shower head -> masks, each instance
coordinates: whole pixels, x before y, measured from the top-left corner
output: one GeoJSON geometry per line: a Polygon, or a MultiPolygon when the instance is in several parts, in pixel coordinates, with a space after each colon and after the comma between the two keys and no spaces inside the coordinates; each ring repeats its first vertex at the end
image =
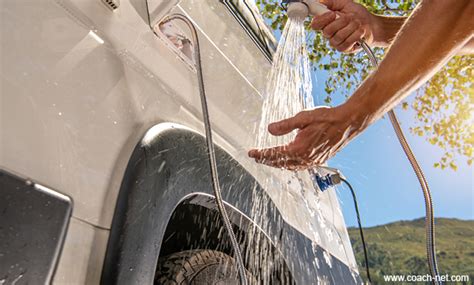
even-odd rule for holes
{"type": "Polygon", "coordinates": [[[309,14],[309,9],[307,5],[303,2],[298,1],[294,1],[290,3],[289,3],[287,7],[287,14],[289,18],[298,18],[302,19],[306,18],[309,14]]]}
{"type": "Polygon", "coordinates": [[[318,16],[330,11],[326,6],[322,4],[317,0],[283,0],[282,3],[287,5],[287,13],[288,17],[293,18],[298,18],[303,19],[310,15],[318,16]]]}

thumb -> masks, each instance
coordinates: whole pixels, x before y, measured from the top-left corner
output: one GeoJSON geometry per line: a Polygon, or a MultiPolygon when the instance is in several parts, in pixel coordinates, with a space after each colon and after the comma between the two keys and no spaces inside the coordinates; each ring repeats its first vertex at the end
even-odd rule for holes
{"type": "Polygon", "coordinates": [[[332,0],[320,0],[320,3],[326,6],[328,9],[333,10],[335,9],[333,9],[334,7],[334,2],[336,1],[332,0]]]}
{"type": "Polygon", "coordinates": [[[287,134],[296,129],[301,129],[305,127],[308,125],[310,117],[308,111],[304,111],[299,113],[295,116],[291,118],[285,119],[275,123],[269,124],[268,129],[271,134],[277,136],[279,136],[287,134]]]}
{"type": "Polygon", "coordinates": [[[338,11],[342,9],[345,5],[347,1],[343,0],[320,0],[320,3],[324,5],[330,10],[334,11],[338,11]]]}

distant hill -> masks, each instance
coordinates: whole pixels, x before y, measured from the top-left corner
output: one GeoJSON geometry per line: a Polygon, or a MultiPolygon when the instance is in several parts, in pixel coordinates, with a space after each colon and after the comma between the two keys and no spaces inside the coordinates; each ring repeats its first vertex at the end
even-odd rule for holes
{"type": "MultiPolygon", "coordinates": [[[[364,228],[364,233],[368,249],[370,272],[374,284],[384,284],[382,275],[387,274],[429,274],[426,259],[424,217],[411,221],[402,221],[374,227],[364,228]]],[[[440,273],[453,275],[462,274],[470,275],[470,284],[474,284],[474,221],[443,218],[437,218],[435,222],[436,228],[436,243],[437,257],[440,273]]],[[[349,233],[362,277],[366,280],[364,257],[358,228],[349,228],[349,233]]]]}

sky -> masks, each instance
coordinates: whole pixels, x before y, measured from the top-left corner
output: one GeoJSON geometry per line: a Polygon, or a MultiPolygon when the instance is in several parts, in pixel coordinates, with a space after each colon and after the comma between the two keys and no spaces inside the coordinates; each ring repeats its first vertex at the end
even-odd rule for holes
{"type": "MultiPolygon", "coordinates": [[[[328,162],[329,166],[339,168],[354,187],[357,196],[363,225],[367,227],[384,224],[400,220],[409,220],[425,216],[425,211],[423,194],[418,181],[398,141],[388,118],[385,117],[371,126],[328,162]]],[[[474,219],[473,168],[468,166],[464,159],[458,159],[459,170],[455,171],[449,169],[441,170],[432,166],[443,154],[440,148],[433,146],[422,138],[409,133],[409,128],[414,122],[413,112],[404,110],[397,106],[396,111],[406,136],[427,178],[432,194],[435,217],[446,217],[464,219],[474,219]]],[[[347,226],[356,226],[357,222],[352,197],[349,190],[343,186],[339,186],[337,191],[347,226]]],[[[313,75],[313,97],[325,98],[324,82],[328,74],[323,71],[315,71],[313,75]]],[[[340,92],[336,92],[336,97],[343,98],[340,92]]],[[[411,95],[406,102],[413,100],[411,95]]]]}

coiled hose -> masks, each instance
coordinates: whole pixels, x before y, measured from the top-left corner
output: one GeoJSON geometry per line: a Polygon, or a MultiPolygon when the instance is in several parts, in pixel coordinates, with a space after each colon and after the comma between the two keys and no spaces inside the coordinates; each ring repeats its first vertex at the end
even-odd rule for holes
{"type": "MultiPolygon", "coordinates": [[[[432,284],[441,284],[437,277],[439,276],[436,257],[435,242],[435,234],[434,215],[433,206],[430,189],[421,167],[420,166],[415,156],[410,147],[402,130],[394,110],[390,110],[388,113],[393,128],[406,156],[411,164],[412,168],[416,175],[422,189],[424,197],[426,215],[425,219],[426,241],[426,247],[430,273],[432,277],[432,284]]],[[[374,67],[378,67],[378,60],[370,47],[364,41],[360,41],[359,44],[368,56],[371,64],[374,67]]]]}
{"type": "Polygon", "coordinates": [[[198,80],[201,105],[205,130],[207,149],[210,167],[212,184],[215,197],[215,201],[227,232],[230,238],[232,247],[234,252],[234,257],[236,261],[238,271],[241,285],[246,285],[248,284],[245,267],[242,256],[239,244],[235,235],[222,198],[218,176],[217,165],[213,140],[212,135],[212,131],[206,96],[203,76],[201,62],[200,47],[198,35],[195,27],[191,21],[185,16],[181,14],[171,14],[164,19],[162,23],[168,22],[172,20],[179,20],[185,23],[191,31],[194,44],[194,53],[196,64],[196,68],[198,80]]]}

